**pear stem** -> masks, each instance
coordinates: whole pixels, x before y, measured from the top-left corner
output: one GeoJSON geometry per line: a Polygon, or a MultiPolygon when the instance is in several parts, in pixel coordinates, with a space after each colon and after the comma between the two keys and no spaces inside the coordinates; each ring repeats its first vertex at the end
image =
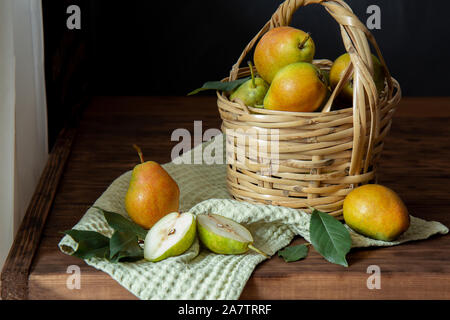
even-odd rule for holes
{"type": "Polygon", "coordinates": [[[252,87],[255,88],[256,88],[255,75],[254,77],[253,65],[251,61],[248,61],[248,65],[250,69],[252,82],[252,87]]]}
{"type": "Polygon", "coordinates": [[[253,244],[249,244],[248,247],[249,248],[254,251],[264,256],[268,259],[270,259],[270,256],[265,253],[252,245],[253,244]]]}
{"type": "Polygon", "coordinates": [[[300,46],[298,46],[301,51],[304,47],[306,43],[310,38],[310,33],[307,33],[307,35],[299,45],[300,46]]]}
{"type": "Polygon", "coordinates": [[[142,151],[140,147],[135,144],[133,144],[134,149],[136,150],[139,156],[141,163],[144,163],[144,160],[142,151]]]}

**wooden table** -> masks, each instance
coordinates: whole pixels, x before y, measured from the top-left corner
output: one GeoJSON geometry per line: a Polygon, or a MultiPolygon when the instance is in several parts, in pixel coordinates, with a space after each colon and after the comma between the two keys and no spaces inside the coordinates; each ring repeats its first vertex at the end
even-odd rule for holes
{"type": "MultiPolygon", "coordinates": [[[[203,130],[220,127],[220,122],[215,97],[96,97],[90,103],[77,129],[69,129],[62,133],[54,149],[21,229],[18,234],[2,274],[2,298],[10,299],[134,299],[135,297],[106,274],[87,265],[81,260],[61,253],[56,247],[62,235],[58,232],[71,228],[112,181],[125,171],[132,169],[138,160],[132,144],[140,144],[147,158],[163,163],[170,161],[170,150],[177,142],[170,141],[172,131],[177,128],[186,128],[193,132],[193,120],[203,120],[203,130]],[[65,286],[68,276],[67,269],[71,264],[81,267],[81,290],[70,290],[65,286]],[[67,165],[62,165],[68,156],[67,165]]],[[[241,299],[450,299],[450,236],[446,235],[395,247],[353,250],[348,256],[350,267],[346,268],[328,263],[312,249],[305,260],[293,263],[284,263],[278,256],[259,265],[248,282],[242,294],[241,299]],[[368,290],[366,283],[369,276],[367,269],[371,264],[381,267],[381,290],[368,290]]],[[[413,215],[430,220],[438,220],[450,227],[450,165],[450,98],[404,98],[396,115],[391,133],[387,139],[381,165],[380,182],[399,192],[413,215]]]]}

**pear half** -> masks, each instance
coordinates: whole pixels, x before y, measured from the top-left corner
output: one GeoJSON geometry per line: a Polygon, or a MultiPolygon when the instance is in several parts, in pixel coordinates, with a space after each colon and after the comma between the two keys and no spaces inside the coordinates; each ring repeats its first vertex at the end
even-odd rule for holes
{"type": "Polygon", "coordinates": [[[197,216],[197,228],[200,241],[210,250],[219,254],[241,254],[246,252],[251,249],[263,255],[267,258],[271,258],[268,255],[253,246],[253,238],[250,232],[245,227],[234,221],[225,217],[215,214],[201,214],[197,216]]]}
{"type": "Polygon", "coordinates": [[[182,213],[174,212],[168,214],[159,220],[148,232],[144,244],[144,258],[149,261],[154,262],[160,261],[169,257],[180,255],[190,248],[195,239],[196,233],[196,225],[195,216],[190,213],[182,213]]]}

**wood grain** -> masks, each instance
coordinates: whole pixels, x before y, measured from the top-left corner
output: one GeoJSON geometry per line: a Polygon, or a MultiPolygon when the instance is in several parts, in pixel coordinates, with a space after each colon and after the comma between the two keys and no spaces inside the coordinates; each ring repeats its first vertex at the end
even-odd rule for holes
{"type": "MultiPolygon", "coordinates": [[[[170,151],[177,141],[170,141],[172,131],[177,128],[185,128],[193,132],[193,120],[203,120],[203,130],[220,127],[220,122],[214,97],[97,97],[92,100],[83,117],[65,169],[31,266],[28,282],[28,299],[136,299],[133,295],[106,274],[86,265],[82,260],[62,254],[56,246],[62,237],[58,232],[72,227],[112,181],[137,163],[137,156],[131,145],[135,142],[142,147],[147,159],[152,159],[162,163],[170,161],[170,151]],[[68,277],[67,268],[71,265],[79,265],[81,272],[81,290],[70,290],[65,286],[68,277]]],[[[431,239],[387,248],[353,250],[348,256],[350,267],[344,268],[327,262],[312,248],[306,260],[285,264],[278,256],[259,265],[249,280],[240,299],[450,299],[450,236],[439,236],[431,239]],[[368,290],[366,284],[369,265],[378,265],[381,269],[381,290],[368,290]]],[[[394,120],[392,131],[386,142],[381,164],[380,182],[396,190],[404,200],[413,215],[429,220],[438,220],[450,227],[450,201],[449,193],[450,171],[448,160],[450,156],[450,98],[404,98],[394,120]]],[[[12,290],[14,284],[10,282],[2,287],[2,291],[12,290]]],[[[297,238],[296,243],[303,241],[297,238]]]]}
{"type": "Polygon", "coordinates": [[[1,274],[1,295],[2,299],[23,299],[27,297],[28,277],[33,257],[37,250],[45,223],[56,193],[57,187],[70,152],[71,146],[76,134],[76,129],[63,129],[58,138],[46,164],[35,191],[8,256],[1,274]]]}

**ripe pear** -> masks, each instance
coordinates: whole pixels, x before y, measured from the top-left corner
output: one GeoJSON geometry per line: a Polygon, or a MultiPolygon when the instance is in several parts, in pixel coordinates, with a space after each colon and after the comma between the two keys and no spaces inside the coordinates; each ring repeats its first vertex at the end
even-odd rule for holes
{"type": "Polygon", "coordinates": [[[301,30],[286,26],[271,29],[262,37],[255,48],[254,57],[254,62],[259,75],[265,80],[271,84],[275,76],[280,69],[290,64],[298,62],[312,62],[315,52],[315,44],[309,34],[301,30]]]}
{"type": "MultiPolygon", "coordinates": [[[[347,52],[336,59],[331,68],[330,73],[330,83],[333,90],[337,85],[340,80],[344,75],[345,71],[351,62],[350,56],[347,52]]],[[[374,71],[373,78],[377,89],[379,94],[383,90],[385,77],[383,71],[382,66],[379,60],[376,56],[372,54],[373,66],[374,71]]],[[[339,97],[346,101],[352,101],[353,97],[353,77],[343,87],[339,97]]]]}
{"type": "Polygon", "coordinates": [[[230,100],[233,101],[236,97],[243,101],[245,105],[252,107],[262,105],[265,96],[269,88],[269,84],[260,77],[255,77],[252,64],[249,61],[249,65],[251,73],[251,79],[245,82],[234,91],[230,96],[230,100]]]}
{"type": "Polygon", "coordinates": [[[359,187],[351,191],[346,197],[343,204],[343,216],[345,221],[348,226],[357,232],[371,238],[384,241],[393,241],[408,229],[410,225],[410,217],[407,208],[396,192],[384,186],[375,184],[368,184],[359,187]]]}
{"type": "Polygon", "coordinates": [[[147,234],[144,244],[144,258],[149,261],[154,262],[160,261],[169,257],[180,255],[190,248],[195,239],[196,233],[196,225],[195,216],[190,213],[186,213],[172,212],[161,219],[153,226],[147,234]]]}
{"type": "Polygon", "coordinates": [[[263,255],[267,258],[271,258],[268,255],[253,246],[253,238],[249,230],[231,219],[215,214],[201,214],[197,216],[197,228],[200,241],[209,249],[214,252],[220,254],[241,254],[246,252],[251,249],[263,255]]]}
{"type": "Polygon", "coordinates": [[[136,145],[135,147],[138,151],[139,156],[141,160],[141,164],[136,165],[133,170],[128,190],[125,197],[125,208],[128,214],[133,221],[145,229],[149,229],[159,220],[167,214],[179,210],[179,198],[180,192],[177,184],[168,173],[168,172],[157,163],[153,161],[144,162],[141,150],[136,145]]]}
{"type": "Polygon", "coordinates": [[[323,79],[324,82],[328,89],[330,86],[330,70],[325,70],[319,69],[322,75],[323,79]]]}
{"type": "Polygon", "coordinates": [[[316,110],[321,106],[327,95],[327,85],[326,80],[320,69],[312,64],[304,62],[298,62],[286,66],[281,69],[274,78],[267,94],[264,100],[264,108],[272,110],[298,112],[312,112],[316,110]]]}

